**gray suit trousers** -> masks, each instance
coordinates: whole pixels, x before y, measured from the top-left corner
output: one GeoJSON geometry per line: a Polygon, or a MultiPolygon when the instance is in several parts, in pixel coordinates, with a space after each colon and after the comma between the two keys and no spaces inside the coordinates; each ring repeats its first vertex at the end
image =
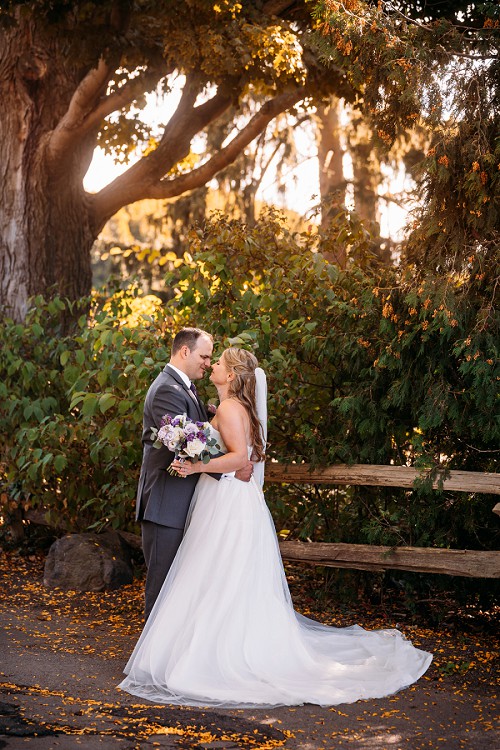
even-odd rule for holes
{"type": "Polygon", "coordinates": [[[147,569],[145,589],[145,620],[147,620],[170,568],[182,540],[184,530],[160,525],[152,522],[141,521],[143,551],[147,569]]]}

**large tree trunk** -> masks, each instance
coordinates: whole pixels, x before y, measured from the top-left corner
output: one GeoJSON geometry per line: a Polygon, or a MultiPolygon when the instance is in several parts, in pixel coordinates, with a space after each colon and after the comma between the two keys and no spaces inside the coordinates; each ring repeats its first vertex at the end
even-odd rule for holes
{"type": "Polygon", "coordinates": [[[82,186],[82,178],[92,154],[92,143],[83,141],[67,158],[56,163],[47,158],[47,145],[49,136],[65,111],[81,73],[70,69],[57,47],[57,40],[39,37],[33,25],[25,23],[8,31],[3,31],[0,37],[0,100],[2,104],[0,129],[0,310],[17,320],[24,320],[29,298],[37,293],[50,294],[54,291],[73,300],[91,292],[90,250],[94,237],[90,212],[82,186]]]}
{"type": "Polygon", "coordinates": [[[340,100],[332,96],[331,104],[327,105],[318,105],[316,114],[317,130],[316,139],[317,143],[319,168],[319,181],[321,204],[321,225],[323,229],[327,227],[332,214],[345,205],[345,197],[346,183],[343,170],[343,151],[341,143],[340,109],[340,100]]]}
{"type": "Polygon", "coordinates": [[[378,233],[380,229],[380,217],[378,187],[381,181],[380,163],[374,150],[372,134],[363,122],[359,120],[353,122],[354,127],[349,130],[349,150],[352,158],[353,176],[354,200],[356,213],[362,220],[375,227],[378,233]]]}
{"type": "Polygon", "coordinates": [[[391,264],[391,243],[389,239],[380,237],[380,210],[379,187],[382,181],[381,164],[373,143],[373,132],[359,114],[352,113],[351,126],[348,130],[348,145],[352,160],[353,176],[354,202],[356,212],[370,230],[372,237],[372,250],[384,263],[391,264]]]}
{"type": "MultiPolygon", "coordinates": [[[[345,207],[346,182],[343,169],[343,151],[341,141],[340,108],[340,99],[332,97],[330,104],[317,106],[316,119],[317,124],[316,139],[318,152],[320,197],[321,201],[321,228],[326,232],[333,216],[345,207]]],[[[338,245],[333,252],[324,252],[325,257],[331,262],[338,264],[341,268],[345,268],[347,259],[344,245],[338,245]]]]}

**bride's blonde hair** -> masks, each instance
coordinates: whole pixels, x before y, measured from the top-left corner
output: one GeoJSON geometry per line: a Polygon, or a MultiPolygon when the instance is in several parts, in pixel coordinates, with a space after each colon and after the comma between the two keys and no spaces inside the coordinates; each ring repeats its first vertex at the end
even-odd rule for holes
{"type": "Polygon", "coordinates": [[[250,351],[234,347],[225,350],[222,355],[226,368],[234,374],[234,378],[229,384],[228,395],[240,401],[246,409],[250,420],[250,435],[253,449],[252,460],[261,461],[265,459],[262,429],[257,416],[256,401],[256,381],[255,370],[258,365],[258,360],[250,351]]]}

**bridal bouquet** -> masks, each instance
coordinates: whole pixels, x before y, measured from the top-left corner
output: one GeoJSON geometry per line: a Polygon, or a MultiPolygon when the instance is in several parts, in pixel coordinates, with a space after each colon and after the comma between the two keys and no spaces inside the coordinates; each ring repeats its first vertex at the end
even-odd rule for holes
{"type": "MultiPolygon", "coordinates": [[[[164,445],[175,454],[175,458],[179,458],[195,462],[200,460],[204,463],[208,463],[210,456],[220,452],[220,447],[215,439],[210,436],[210,422],[194,422],[184,414],[173,417],[166,415],[161,418],[161,428],[151,427],[153,447],[158,448],[164,445]]],[[[177,475],[176,471],[169,466],[167,470],[172,476],[177,475]]]]}

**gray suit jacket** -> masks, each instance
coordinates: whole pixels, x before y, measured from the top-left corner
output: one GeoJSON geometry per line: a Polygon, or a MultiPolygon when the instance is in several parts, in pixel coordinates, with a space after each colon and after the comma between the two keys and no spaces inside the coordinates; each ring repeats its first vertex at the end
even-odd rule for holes
{"type": "Polygon", "coordinates": [[[162,525],[180,529],[184,528],[189,506],[200,474],[191,475],[185,478],[170,475],[166,470],[174,458],[174,454],[165,446],[158,448],[152,448],[151,427],[160,428],[162,417],[167,414],[171,416],[186,413],[189,418],[195,421],[208,421],[208,416],[204,406],[200,403],[175,371],[167,365],[151,385],[146,396],[144,408],[142,441],[143,445],[143,455],[136,504],[136,520],[146,520],[162,525]]]}

